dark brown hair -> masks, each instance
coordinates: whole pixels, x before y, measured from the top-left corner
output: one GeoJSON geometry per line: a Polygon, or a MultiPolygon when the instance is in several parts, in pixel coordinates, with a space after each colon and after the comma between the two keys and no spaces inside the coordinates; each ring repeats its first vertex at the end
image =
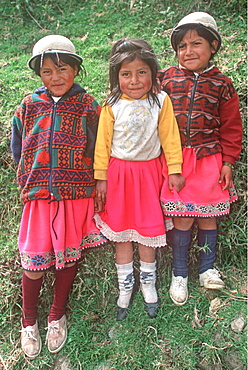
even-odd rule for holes
{"type": "Polygon", "coordinates": [[[78,69],[78,74],[81,70],[85,75],[86,73],[85,69],[84,67],[79,60],[68,54],[64,53],[58,53],[60,52],[56,53],[45,53],[35,59],[34,70],[36,74],[36,75],[40,76],[41,58],[50,58],[55,65],[59,67],[61,62],[62,62],[69,65],[73,68],[76,66],[78,69]]]}
{"type": "Polygon", "coordinates": [[[159,86],[157,80],[157,73],[159,69],[159,65],[156,56],[153,51],[150,45],[145,41],[141,39],[118,39],[113,46],[110,55],[109,75],[110,87],[110,93],[106,99],[106,103],[112,106],[116,102],[120,99],[122,92],[119,86],[119,72],[124,61],[125,62],[133,62],[136,58],[146,63],[150,67],[152,78],[152,86],[148,93],[148,99],[154,103],[158,104],[160,108],[159,99],[154,91],[159,91],[159,86]]]}
{"type": "MultiPolygon", "coordinates": [[[[178,51],[178,47],[180,43],[185,35],[189,30],[195,30],[198,34],[201,38],[202,37],[209,42],[210,46],[215,50],[215,53],[212,53],[210,59],[211,60],[214,56],[217,51],[215,49],[212,43],[213,43],[214,40],[217,40],[219,42],[215,36],[214,35],[214,34],[209,31],[204,27],[200,25],[196,24],[197,25],[191,24],[187,25],[183,25],[185,26],[178,28],[175,32],[174,30],[175,34],[173,40],[176,48],[178,51]]],[[[177,50],[176,53],[177,55],[177,50]]]]}

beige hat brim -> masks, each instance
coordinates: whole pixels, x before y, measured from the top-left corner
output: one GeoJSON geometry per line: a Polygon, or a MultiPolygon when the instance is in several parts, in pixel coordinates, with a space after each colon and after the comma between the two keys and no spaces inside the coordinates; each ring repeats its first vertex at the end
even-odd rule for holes
{"type": "Polygon", "coordinates": [[[192,22],[190,23],[179,25],[173,29],[170,39],[171,40],[171,44],[174,50],[177,51],[177,49],[174,40],[175,33],[180,29],[192,25],[193,27],[197,25],[200,26],[209,32],[213,34],[218,42],[218,46],[216,52],[218,51],[221,45],[221,37],[218,31],[213,28],[214,27],[207,26],[203,24],[200,22],[192,22]]]}
{"type": "Polygon", "coordinates": [[[82,57],[75,53],[71,53],[67,51],[59,50],[55,50],[56,49],[52,50],[48,50],[33,56],[28,60],[28,65],[33,71],[35,67],[35,63],[36,59],[41,57],[42,55],[47,54],[56,54],[54,53],[61,54],[65,54],[69,55],[73,58],[77,60],[81,65],[82,61],[82,57]]]}

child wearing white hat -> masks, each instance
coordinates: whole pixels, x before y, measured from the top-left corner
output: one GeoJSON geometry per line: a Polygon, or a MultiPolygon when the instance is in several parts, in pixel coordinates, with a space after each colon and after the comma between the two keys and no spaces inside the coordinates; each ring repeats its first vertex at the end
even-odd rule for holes
{"type": "Polygon", "coordinates": [[[188,298],[188,266],[187,262],[188,252],[191,241],[191,228],[196,218],[198,225],[198,245],[200,249],[200,260],[199,273],[200,285],[209,289],[221,289],[225,285],[219,273],[214,267],[216,255],[217,231],[217,223],[216,218],[229,213],[231,203],[237,200],[237,196],[232,179],[232,171],[241,151],[242,131],[242,124],[239,109],[239,101],[237,93],[230,79],[224,75],[220,71],[211,61],[221,46],[221,38],[214,17],[204,12],[195,12],[184,17],[173,30],[171,36],[171,44],[176,53],[179,65],[164,69],[160,73],[162,88],[170,95],[180,132],[183,151],[183,168],[182,175],[186,180],[186,185],[179,193],[174,189],[173,193],[168,189],[167,170],[164,166],[164,173],[165,179],[161,196],[163,210],[166,217],[174,217],[174,228],[170,233],[170,244],[172,248],[173,259],[172,266],[173,270],[169,296],[176,305],[184,305],[188,298]]]}
{"type": "Polygon", "coordinates": [[[33,55],[27,64],[41,77],[43,85],[32,94],[24,98],[13,116],[11,147],[14,158],[18,165],[17,176],[21,191],[21,198],[24,205],[18,241],[22,266],[24,270],[22,281],[22,322],[21,341],[22,349],[27,357],[34,358],[39,355],[42,346],[37,321],[38,316],[37,309],[38,299],[42,283],[44,272],[52,267],[55,268],[54,296],[48,319],[48,328],[46,340],[50,353],[57,353],[63,346],[67,340],[66,304],[77,270],[77,263],[85,249],[103,244],[105,240],[98,231],[93,221],[94,209],[95,181],[93,175],[93,159],[100,107],[94,98],[82,87],[73,81],[81,69],[82,58],[76,54],[73,43],[65,37],[58,35],[49,35],[38,41],[33,48],[33,55]]]}

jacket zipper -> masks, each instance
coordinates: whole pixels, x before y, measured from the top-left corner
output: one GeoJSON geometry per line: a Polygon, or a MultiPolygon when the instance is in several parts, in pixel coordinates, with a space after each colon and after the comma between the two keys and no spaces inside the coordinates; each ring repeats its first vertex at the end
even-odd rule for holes
{"type": "Polygon", "coordinates": [[[57,104],[56,102],[53,102],[53,107],[52,120],[51,133],[49,146],[50,162],[50,167],[49,184],[49,191],[51,195],[52,196],[53,196],[52,185],[52,147],[54,132],[55,121],[57,104]]]}
{"type": "Polygon", "coordinates": [[[196,74],[195,77],[194,85],[192,91],[190,104],[188,117],[186,130],[187,138],[187,148],[191,148],[190,137],[190,131],[191,117],[193,106],[195,93],[198,80],[199,76],[200,75],[196,74]]]}

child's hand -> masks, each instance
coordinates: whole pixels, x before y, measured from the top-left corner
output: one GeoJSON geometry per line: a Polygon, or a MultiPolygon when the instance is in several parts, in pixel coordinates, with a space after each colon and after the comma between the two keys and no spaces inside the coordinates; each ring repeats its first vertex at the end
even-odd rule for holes
{"type": "Polygon", "coordinates": [[[224,183],[226,184],[222,186],[222,190],[224,190],[229,189],[232,183],[232,168],[226,165],[223,165],[220,176],[219,183],[225,182],[224,183]]]}
{"type": "Polygon", "coordinates": [[[95,197],[94,200],[94,209],[96,213],[98,213],[104,211],[104,203],[95,197]]]}
{"type": "Polygon", "coordinates": [[[180,174],[172,174],[170,175],[169,176],[169,189],[173,194],[173,187],[175,188],[177,192],[180,192],[183,188],[185,186],[186,182],[185,178],[180,174]]]}
{"type": "Polygon", "coordinates": [[[100,212],[104,211],[104,205],[106,201],[107,185],[107,180],[97,180],[96,185],[96,195],[94,199],[95,208],[95,212],[100,212]]]}
{"type": "Polygon", "coordinates": [[[106,203],[107,185],[107,180],[97,180],[96,187],[96,200],[103,203],[104,204],[106,203]]]}

